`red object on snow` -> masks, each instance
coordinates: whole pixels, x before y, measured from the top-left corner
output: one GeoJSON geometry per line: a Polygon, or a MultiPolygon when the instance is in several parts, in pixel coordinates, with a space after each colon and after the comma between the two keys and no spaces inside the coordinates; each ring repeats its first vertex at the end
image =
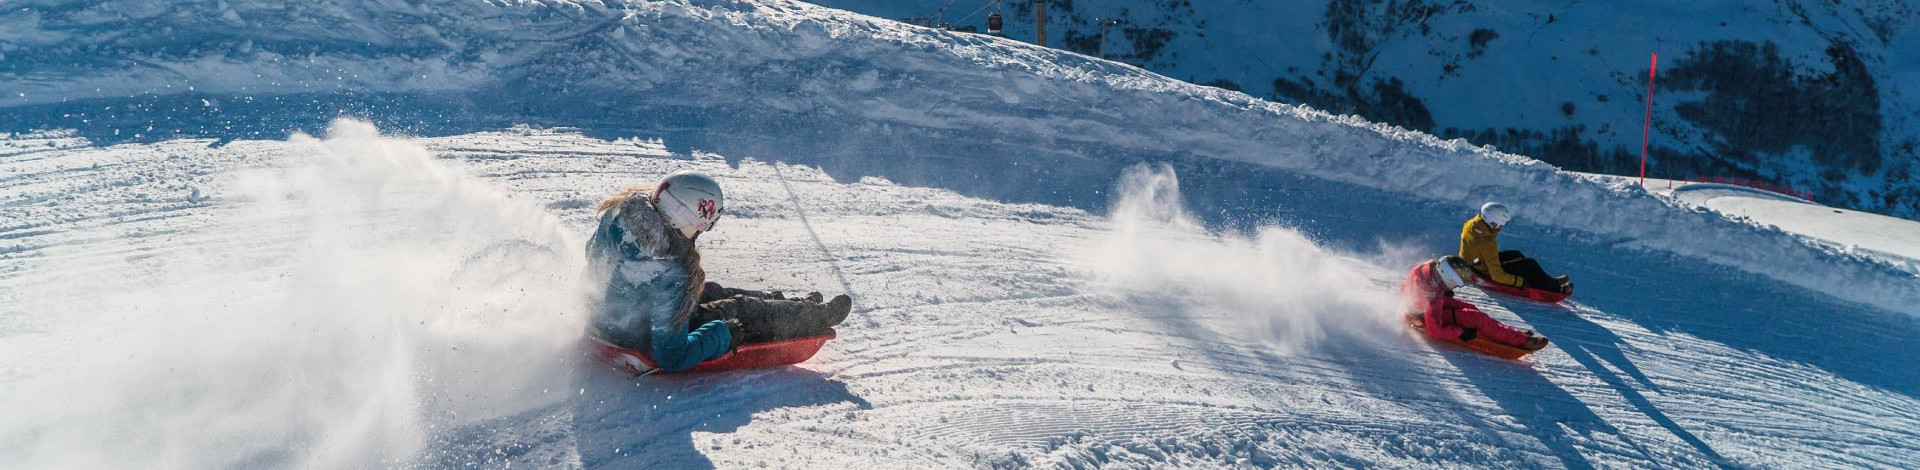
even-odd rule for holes
{"type": "Polygon", "coordinates": [[[1421,312],[1412,312],[1405,316],[1409,327],[1421,336],[1431,339],[1448,343],[1504,359],[1516,360],[1536,352],[1519,348],[1477,337],[1468,341],[1461,341],[1456,338],[1436,338],[1425,334],[1421,312]]]}
{"type": "Polygon", "coordinates": [[[1650,63],[1648,89],[1645,126],[1643,130],[1643,140],[1642,159],[1640,167],[1640,185],[1644,187],[1648,147],[1650,140],[1650,131],[1652,100],[1654,89],[1654,81],[1657,74],[1657,52],[1652,54],[1650,63]]]}
{"type": "Polygon", "coordinates": [[[1475,286],[1485,291],[1549,303],[1558,303],[1568,298],[1573,294],[1554,291],[1526,288],[1517,288],[1496,283],[1491,280],[1476,273],[1474,280],[1475,286]]]}
{"type": "Polygon", "coordinates": [[[1504,359],[1520,359],[1535,352],[1519,347],[1514,343],[1524,343],[1526,336],[1475,308],[1472,303],[1451,298],[1434,285],[1432,263],[1421,263],[1407,273],[1407,280],[1400,285],[1400,290],[1411,302],[1405,320],[1415,333],[1435,341],[1441,341],[1504,359]],[[1481,333],[1472,340],[1460,341],[1461,328],[1474,328],[1481,333]],[[1452,317],[1453,326],[1437,326],[1427,329],[1427,320],[1447,320],[1452,317]]]}
{"type": "MultiPolygon", "coordinates": [[[[788,340],[747,344],[719,357],[702,362],[691,369],[673,372],[657,371],[663,373],[711,372],[772,367],[796,364],[808,360],[828,341],[837,337],[837,333],[830,328],[825,334],[788,340]]],[[[645,353],[617,346],[595,337],[595,355],[614,366],[635,374],[648,374],[656,371],[658,367],[645,353]]]]}
{"type": "Polygon", "coordinates": [[[1404,317],[1406,324],[1421,336],[1510,360],[1518,359],[1534,352],[1509,343],[1523,343],[1525,338],[1521,333],[1491,318],[1468,303],[1444,295],[1434,283],[1431,263],[1424,263],[1414,267],[1401,287],[1402,294],[1411,300],[1410,310],[1404,317]],[[1429,316],[1439,322],[1448,317],[1459,324],[1448,327],[1425,328],[1429,316]],[[1470,340],[1460,341],[1461,327],[1475,328],[1481,333],[1470,340]],[[1495,337],[1504,337],[1508,343],[1494,341],[1495,337]],[[1452,313],[1446,313],[1437,309],[1450,309],[1452,313]]]}

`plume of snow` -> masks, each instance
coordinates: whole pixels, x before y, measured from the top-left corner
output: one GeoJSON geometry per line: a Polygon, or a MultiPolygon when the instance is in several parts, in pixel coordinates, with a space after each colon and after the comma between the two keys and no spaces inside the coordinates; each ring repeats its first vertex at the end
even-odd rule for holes
{"type": "Polygon", "coordinates": [[[217,243],[190,245],[160,254],[160,272],[126,271],[123,279],[102,280],[94,301],[74,305],[39,299],[36,308],[66,318],[87,317],[74,341],[50,352],[64,366],[14,385],[0,402],[0,459],[38,468],[206,468],[249,467],[362,468],[405,464],[444,429],[557,402],[544,388],[562,382],[578,345],[582,309],[575,279],[582,268],[579,241],[539,207],[507,199],[476,178],[437,161],[425,148],[404,140],[384,137],[368,123],[344,120],[332,124],[325,139],[297,135],[291,165],[244,174],[229,182],[229,199],[244,201],[223,211],[217,243]],[[238,244],[273,243],[268,256],[234,256],[238,244]]]}
{"type": "MultiPolygon", "coordinates": [[[[1369,280],[1367,274],[1384,268],[1321,247],[1298,231],[1284,226],[1265,226],[1245,234],[1212,232],[1184,209],[1177,176],[1170,167],[1141,165],[1128,169],[1117,186],[1111,229],[1106,238],[1079,256],[1093,271],[1101,286],[1137,305],[1152,307],[1171,304],[1187,314],[1230,317],[1241,327],[1235,339],[1264,343],[1276,352],[1288,353],[1313,344],[1335,330],[1369,331],[1392,324],[1403,307],[1392,286],[1381,286],[1369,280]]],[[[1395,249],[1377,259],[1398,259],[1395,249]]]]}

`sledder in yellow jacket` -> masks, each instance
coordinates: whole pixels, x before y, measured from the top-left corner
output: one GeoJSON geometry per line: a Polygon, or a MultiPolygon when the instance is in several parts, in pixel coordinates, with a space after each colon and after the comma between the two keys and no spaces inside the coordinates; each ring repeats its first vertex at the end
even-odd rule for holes
{"type": "Polygon", "coordinates": [[[1458,257],[1469,262],[1479,261],[1474,266],[1475,271],[1496,283],[1516,287],[1525,287],[1523,279],[1505,271],[1499,262],[1498,230],[1490,225],[1482,215],[1477,215],[1466,222],[1462,229],[1458,257]]]}
{"type": "Polygon", "coordinates": [[[1471,262],[1475,273],[1496,283],[1512,287],[1564,292],[1571,292],[1572,285],[1566,276],[1551,276],[1535,261],[1516,250],[1502,251],[1499,247],[1497,237],[1511,217],[1510,212],[1505,205],[1495,202],[1490,202],[1482,206],[1479,214],[1467,221],[1462,227],[1459,258],[1471,262]]]}

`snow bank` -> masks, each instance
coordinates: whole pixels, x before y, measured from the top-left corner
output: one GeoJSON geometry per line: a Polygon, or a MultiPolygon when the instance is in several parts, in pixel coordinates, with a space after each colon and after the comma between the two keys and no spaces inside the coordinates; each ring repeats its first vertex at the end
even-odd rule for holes
{"type": "Polygon", "coordinates": [[[1079,262],[1091,268],[1099,285],[1127,300],[1150,307],[1171,306],[1174,313],[1231,318],[1241,328],[1225,333],[1240,340],[1261,342],[1275,352],[1292,353],[1326,338],[1330,329],[1356,332],[1352,337],[1379,337],[1378,329],[1392,328],[1404,306],[1389,287],[1377,285],[1369,278],[1393,278],[1385,269],[1324,249],[1293,228],[1264,226],[1248,234],[1214,233],[1189,214],[1181,199],[1177,174],[1168,166],[1131,167],[1117,186],[1111,228],[1104,239],[1078,254],[1079,262]]]}
{"type": "MultiPolygon", "coordinates": [[[[636,2],[454,2],[428,11],[386,2],[335,1],[322,8],[283,9],[278,3],[245,1],[168,3],[131,1],[95,5],[78,1],[4,12],[0,22],[38,28],[6,36],[5,84],[26,91],[8,107],[123,96],[218,95],[228,102],[280,94],[350,100],[372,93],[446,92],[469,105],[474,115],[425,119],[517,119],[663,134],[733,158],[783,161],[803,154],[887,177],[882,168],[956,165],[953,149],[1023,150],[1031,154],[1120,162],[1197,157],[1242,161],[1423,198],[1466,212],[1490,199],[1515,207],[1521,222],[1622,247],[1671,253],[1756,273],[1846,300],[1920,315],[1920,282],[1893,267],[1654,197],[1637,187],[1604,184],[1565,173],[1532,159],[1310,109],[1263,101],[1244,94],[1184,83],[1127,66],[985,36],[939,32],[791,1],[668,0],[636,2]],[[222,39],[190,49],[169,41],[202,33],[222,39]],[[151,13],[130,16],[90,14],[115,9],[151,13]]],[[[87,126],[76,116],[33,123],[44,127],[87,126]]],[[[1101,181],[1049,181],[1055,184],[1107,184],[1101,181]]],[[[61,108],[35,115],[75,114],[61,108]]],[[[1054,170],[1027,173],[1055,179],[1054,170]]]]}
{"type": "Polygon", "coordinates": [[[252,201],[221,216],[214,239],[180,239],[179,248],[158,254],[159,273],[127,270],[120,276],[24,294],[25,309],[71,320],[57,336],[78,339],[50,345],[51,370],[10,387],[0,410],[10,422],[0,440],[0,460],[41,468],[156,467],[162,468],[287,467],[349,468],[402,465],[450,426],[512,413],[559,400],[561,390],[550,390],[573,357],[582,322],[575,276],[581,269],[578,240],[539,207],[506,199],[478,179],[437,162],[418,144],[383,137],[365,122],[339,121],[321,138],[296,135],[291,165],[238,176],[221,196],[252,201]]]}
{"type": "Polygon", "coordinates": [[[1861,212],[1846,211],[1812,203],[1790,196],[1742,186],[1708,183],[1690,183],[1671,190],[1669,195],[1684,203],[1717,211],[1755,225],[1773,227],[1804,236],[1813,241],[1853,255],[1865,256],[1886,262],[1903,271],[1920,275],[1920,238],[1913,235],[1920,232],[1920,222],[1861,212]]]}

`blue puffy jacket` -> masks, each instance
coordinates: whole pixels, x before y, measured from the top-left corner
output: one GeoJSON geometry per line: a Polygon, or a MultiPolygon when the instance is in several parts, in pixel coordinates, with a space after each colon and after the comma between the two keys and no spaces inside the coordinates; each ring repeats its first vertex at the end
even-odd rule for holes
{"type": "Polygon", "coordinates": [[[704,273],[699,266],[699,256],[691,240],[670,228],[658,214],[644,191],[631,191],[601,211],[599,225],[588,245],[589,282],[604,282],[606,287],[592,302],[592,333],[616,345],[649,353],[656,364],[666,371],[684,370],[725,353],[730,346],[730,333],[726,324],[714,320],[689,331],[689,323],[704,282],[704,273]]]}

